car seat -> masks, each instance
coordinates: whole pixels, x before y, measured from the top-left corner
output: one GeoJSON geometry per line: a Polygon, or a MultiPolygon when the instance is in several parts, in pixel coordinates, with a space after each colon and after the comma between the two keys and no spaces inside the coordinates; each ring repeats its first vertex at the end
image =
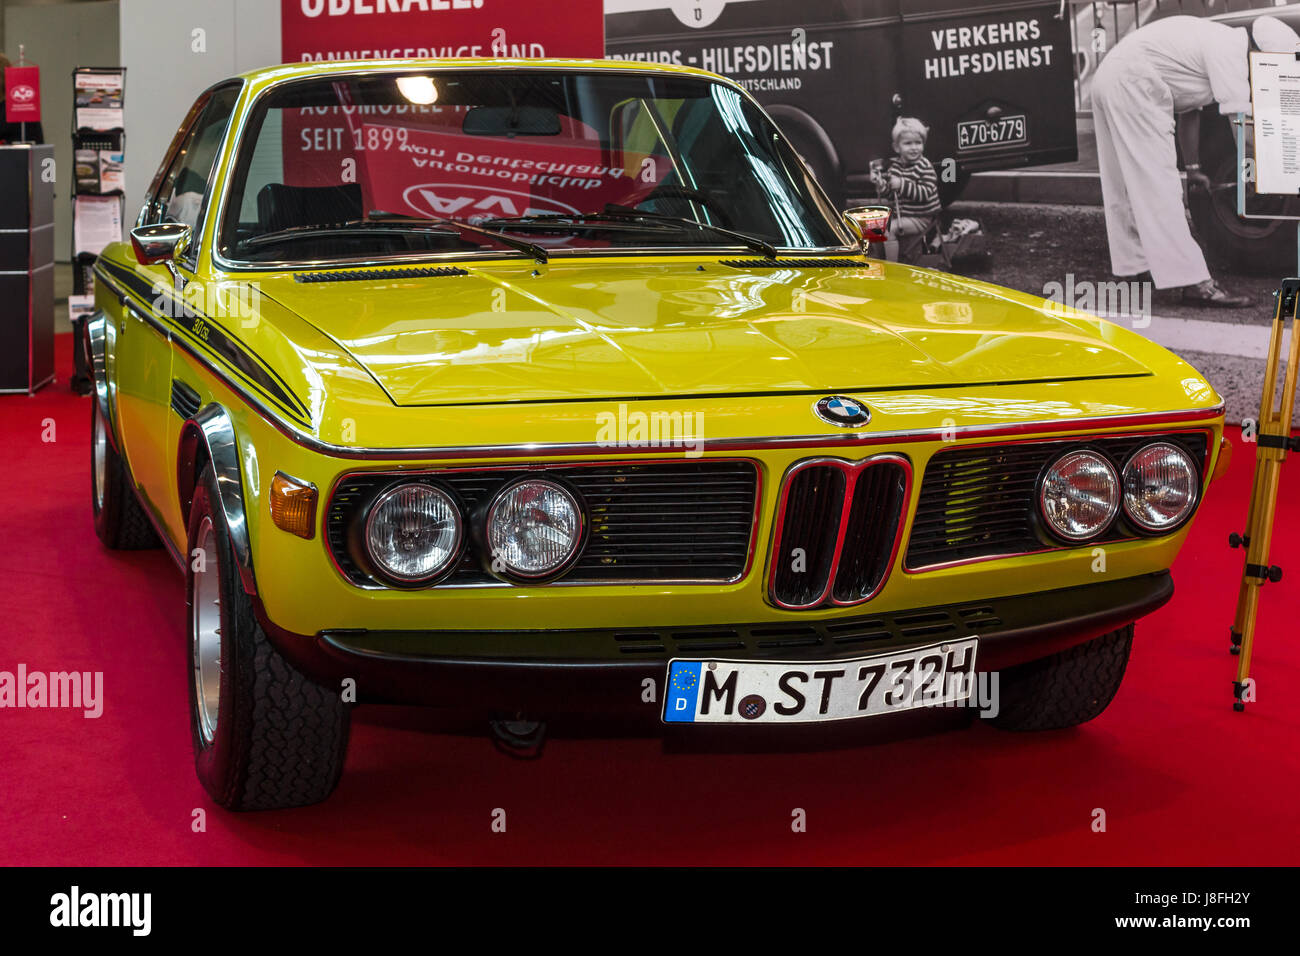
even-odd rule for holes
{"type": "Polygon", "coordinates": [[[320,187],[291,186],[278,183],[267,183],[257,194],[258,223],[264,231],[271,232],[295,226],[326,225],[364,218],[364,207],[361,186],[355,183],[320,187]]]}

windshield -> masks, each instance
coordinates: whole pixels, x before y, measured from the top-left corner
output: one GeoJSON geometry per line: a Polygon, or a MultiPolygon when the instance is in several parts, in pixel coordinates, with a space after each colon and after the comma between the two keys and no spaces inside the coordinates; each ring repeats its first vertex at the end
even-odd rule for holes
{"type": "Polygon", "coordinates": [[[619,72],[445,71],[337,75],[287,83],[258,100],[242,138],[219,239],[222,256],[243,262],[329,261],[486,252],[545,257],[548,253],[600,249],[738,247],[762,250],[843,247],[849,239],[810,180],[806,168],[762,111],[732,87],[701,78],[619,72]]]}

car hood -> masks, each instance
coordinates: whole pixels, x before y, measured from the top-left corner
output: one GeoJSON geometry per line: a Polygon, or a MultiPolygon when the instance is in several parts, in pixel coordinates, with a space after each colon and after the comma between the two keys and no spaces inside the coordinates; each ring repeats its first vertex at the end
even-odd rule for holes
{"type": "Polygon", "coordinates": [[[319,273],[277,274],[260,282],[261,291],[304,318],[353,356],[399,406],[787,393],[829,393],[1149,375],[1123,348],[1124,329],[1009,290],[926,270],[873,262],[852,268],[757,268],[725,265],[714,260],[631,265],[625,260],[554,260],[548,265],[508,261],[459,269],[450,275],[410,275],[413,270],[342,273],[321,282],[319,273]]]}

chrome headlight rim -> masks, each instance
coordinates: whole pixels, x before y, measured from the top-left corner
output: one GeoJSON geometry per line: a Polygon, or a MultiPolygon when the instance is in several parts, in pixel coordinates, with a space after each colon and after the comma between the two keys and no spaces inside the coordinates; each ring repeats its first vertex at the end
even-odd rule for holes
{"type": "Polygon", "coordinates": [[[1039,520],[1046,533],[1055,541],[1071,546],[1081,545],[1098,540],[1113,528],[1121,510],[1123,491],[1121,476],[1112,461],[1102,451],[1086,446],[1080,446],[1068,449],[1050,460],[1038,477],[1035,493],[1039,520]],[[1094,530],[1082,535],[1072,535],[1058,528],[1047,515],[1046,509],[1045,492],[1048,476],[1068,460],[1075,457],[1093,459],[1104,466],[1109,475],[1114,492],[1106,517],[1094,530]]]}
{"type": "Polygon", "coordinates": [[[1124,518],[1134,531],[1144,537],[1163,537],[1180,531],[1193,517],[1198,509],[1204,489],[1204,477],[1194,455],[1179,443],[1162,438],[1143,445],[1136,449],[1126,460],[1120,474],[1120,495],[1124,518]],[[1127,483],[1130,467],[1144,453],[1157,447],[1168,447],[1185,460],[1194,483],[1194,490],[1185,512],[1177,522],[1160,528],[1153,528],[1142,522],[1129,507],[1127,483]]]}
{"type": "Polygon", "coordinates": [[[358,523],[359,539],[353,551],[363,559],[365,569],[374,578],[389,587],[412,590],[432,587],[448,577],[459,565],[466,546],[466,512],[462,502],[452,489],[435,482],[400,479],[381,487],[361,513],[364,519],[358,523]],[[456,520],[454,540],[447,559],[431,573],[420,576],[403,576],[392,571],[374,556],[369,543],[372,524],[382,505],[403,490],[411,487],[433,491],[446,499],[456,520]]]}
{"type": "Polygon", "coordinates": [[[499,579],[515,585],[541,585],[556,581],[572,569],[584,552],[588,533],[588,519],[585,501],[577,490],[557,476],[548,474],[521,475],[504,483],[492,494],[475,525],[476,537],[481,540],[482,561],[489,572],[499,579]],[[559,491],[573,507],[578,523],[574,546],[567,558],[554,568],[538,573],[530,573],[506,566],[503,560],[500,568],[494,568],[493,550],[491,544],[491,527],[496,514],[510,492],[523,484],[546,484],[559,491]]]}

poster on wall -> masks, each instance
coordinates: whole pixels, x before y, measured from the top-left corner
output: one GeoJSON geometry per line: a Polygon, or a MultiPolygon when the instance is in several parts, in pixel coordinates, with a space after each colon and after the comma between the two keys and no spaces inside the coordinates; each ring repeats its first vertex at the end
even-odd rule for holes
{"type": "Polygon", "coordinates": [[[872,172],[892,158],[892,129],[899,116],[918,117],[930,130],[926,155],[954,189],[969,172],[1069,161],[1077,157],[1070,21],[1059,17],[1060,1],[1001,0],[845,0],[816,4],[801,0],[605,0],[607,53],[612,58],[670,63],[719,73],[738,81],[768,110],[836,203],[875,196],[872,172]]]}
{"type": "Polygon", "coordinates": [[[604,50],[603,0],[565,0],[562,16],[557,16],[557,5],[523,0],[420,0],[396,2],[389,0],[281,0],[282,59],[287,62],[351,59],[457,57],[601,57],[604,50]]]}

